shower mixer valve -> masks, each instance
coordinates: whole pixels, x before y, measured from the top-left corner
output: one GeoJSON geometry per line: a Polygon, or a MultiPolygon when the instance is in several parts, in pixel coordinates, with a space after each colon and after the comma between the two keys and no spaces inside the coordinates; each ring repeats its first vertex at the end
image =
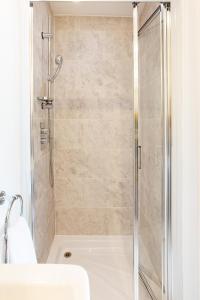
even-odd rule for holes
{"type": "Polygon", "coordinates": [[[41,102],[41,108],[44,109],[49,109],[53,107],[53,103],[54,99],[52,98],[47,97],[43,96],[45,97],[37,97],[37,100],[41,102]]]}
{"type": "Polygon", "coordinates": [[[49,137],[49,131],[46,127],[45,129],[45,125],[44,122],[41,122],[40,125],[40,143],[43,145],[48,143],[49,137]]]}

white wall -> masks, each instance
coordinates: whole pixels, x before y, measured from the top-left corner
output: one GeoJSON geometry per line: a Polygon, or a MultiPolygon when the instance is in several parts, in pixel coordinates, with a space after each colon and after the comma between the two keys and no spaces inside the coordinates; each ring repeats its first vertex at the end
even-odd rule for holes
{"type": "MultiPolygon", "coordinates": [[[[7,0],[1,1],[0,18],[0,34],[1,38],[0,53],[1,62],[0,65],[0,137],[0,190],[5,190],[9,197],[16,193],[22,193],[26,203],[25,208],[27,214],[27,208],[30,198],[30,167],[29,126],[30,122],[29,103],[29,93],[28,48],[28,1],[22,0],[7,0]]],[[[2,219],[3,216],[0,209],[0,218],[2,219]]]]}
{"type": "Polygon", "coordinates": [[[200,167],[199,163],[200,123],[199,115],[200,111],[200,36],[199,32],[200,24],[200,4],[199,0],[173,0],[172,5],[172,44],[173,54],[172,61],[173,71],[172,75],[173,91],[173,186],[173,240],[174,276],[173,280],[174,288],[174,300],[196,300],[200,299],[199,286],[199,218],[200,214],[199,205],[200,167]]]}

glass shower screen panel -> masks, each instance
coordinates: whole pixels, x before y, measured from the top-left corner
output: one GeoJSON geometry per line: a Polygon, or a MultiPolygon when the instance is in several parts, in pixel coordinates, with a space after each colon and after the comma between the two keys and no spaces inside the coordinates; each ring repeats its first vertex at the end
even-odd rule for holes
{"type": "Polygon", "coordinates": [[[145,4],[146,18],[140,14],[140,5],[139,8],[139,19],[138,46],[139,64],[138,68],[139,72],[139,100],[138,111],[139,115],[138,122],[138,142],[141,147],[137,148],[142,152],[138,154],[138,161],[139,165],[138,176],[139,225],[138,230],[139,248],[139,277],[140,281],[139,294],[139,300],[148,299],[159,300],[163,299],[163,252],[164,220],[163,210],[164,200],[164,182],[165,142],[164,109],[163,86],[163,54],[162,50],[163,44],[161,15],[160,4],[152,10],[152,4],[145,4]]]}

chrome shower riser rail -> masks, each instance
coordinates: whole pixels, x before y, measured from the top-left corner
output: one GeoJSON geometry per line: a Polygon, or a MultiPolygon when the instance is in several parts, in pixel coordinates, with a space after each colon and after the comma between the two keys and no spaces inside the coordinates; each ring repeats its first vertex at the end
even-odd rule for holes
{"type": "MultiPolygon", "coordinates": [[[[52,149],[53,145],[52,146],[53,141],[52,140],[51,121],[50,109],[51,109],[53,105],[51,104],[49,105],[47,105],[48,113],[48,120],[49,138],[49,147],[50,151],[49,160],[49,179],[50,185],[53,189],[54,183],[54,178],[53,161],[53,156],[52,158],[53,153],[52,149]]],[[[51,41],[52,37],[48,37],[48,78],[50,78],[51,74],[51,41]]],[[[48,80],[48,98],[51,99],[51,86],[52,82],[48,80]]],[[[48,31],[50,34],[52,30],[51,21],[51,16],[49,16],[48,21],[48,31]]]]}

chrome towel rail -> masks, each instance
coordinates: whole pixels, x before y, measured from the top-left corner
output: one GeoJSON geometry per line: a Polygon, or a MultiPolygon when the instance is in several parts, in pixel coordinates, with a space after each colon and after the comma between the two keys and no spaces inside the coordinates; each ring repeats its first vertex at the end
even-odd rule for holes
{"type": "Polygon", "coordinates": [[[5,201],[6,194],[5,191],[0,191],[0,205],[3,205],[5,201]]]}
{"type": "Polygon", "coordinates": [[[13,206],[16,201],[20,201],[20,216],[24,215],[23,214],[23,199],[21,195],[17,194],[15,195],[14,195],[8,209],[5,220],[4,234],[5,246],[5,262],[7,265],[8,261],[8,229],[10,218],[11,213],[13,206]]]}

